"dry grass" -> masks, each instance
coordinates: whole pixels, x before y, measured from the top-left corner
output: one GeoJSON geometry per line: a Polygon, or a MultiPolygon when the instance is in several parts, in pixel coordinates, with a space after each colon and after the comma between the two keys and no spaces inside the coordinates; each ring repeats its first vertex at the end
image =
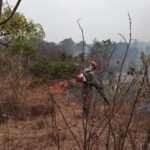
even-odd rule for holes
{"type": "MultiPolygon", "coordinates": [[[[62,92],[61,88],[67,86],[62,86],[62,84],[58,84],[58,88],[61,92],[54,95],[55,100],[59,106],[59,110],[56,106],[55,126],[52,126],[54,120],[52,120],[52,115],[53,113],[48,101],[49,97],[50,88],[46,85],[42,85],[34,88],[29,84],[26,89],[26,96],[21,102],[17,100],[13,99],[13,95],[8,88],[2,89],[5,91],[1,96],[1,106],[3,114],[0,129],[0,149],[5,150],[23,150],[27,149],[36,150],[53,150],[62,149],[66,150],[73,149],[78,149],[76,143],[64,121],[62,114],[64,115],[67,122],[69,126],[77,138],[82,145],[83,140],[83,136],[82,119],[83,121],[81,103],[77,100],[71,101],[70,100],[68,104],[68,99],[66,95],[62,92]]],[[[108,126],[106,126],[107,122],[106,116],[109,117],[109,108],[105,108],[104,112],[104,107],[101,103],[97,103],[95,109],[95,113],[93,114],[92,123],[95,129],[91,136],[93,144],[93,149],[99,149],[101,150],[106,149],[108,132],[108,126]]],[[[135,149],[133,148],[142,149],[146,136],[146,131],[150,124],[150,120],[148,115],[142,114],[137,113],[132,123],[127,136],[127,140],[125,145],[126,149],[135,149]]],[[[118,143],[122,132],[126,129],[126,126],[130,111],[131,106],[131,102],[124,102],[121,110],[117,112],[112,120],[113,132],[114,130],[118,143]]],[[[109,150],[113,149],[113,137],[111,136],[109,143],[109,150]]],[[[55,90],[56,93],[56,84],[54,84],[55,90]]]]}

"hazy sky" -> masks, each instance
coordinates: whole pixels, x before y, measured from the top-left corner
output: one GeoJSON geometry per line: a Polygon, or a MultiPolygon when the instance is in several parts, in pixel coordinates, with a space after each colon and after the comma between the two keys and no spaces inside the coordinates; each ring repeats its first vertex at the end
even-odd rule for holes
{"type": "MultiPolygon", "coordinates": [[[[128,11],[131,14],[133,23],[133,38],[139,39],[141,40],[150,41],[150,0],[22,0],[21,7],[20,5],[19,11],[23,12],[28,18],[33,20],[38,23],[42,24],[46,33],[46,39],[49,41],[54,41],[58,42],[65,38],[72,37],[76,41],[81,41],[81,36],[80,31],[76,22],[77,18],[82,18],[81,24],[84,27],[86,40],[91,43],[95,38],[99,40],[110,38],[114,40],[120,40],[120,37],[116,34],[122,33],[128,37],[128,32],[129,27],[128,22],[128,11]]],[[[13,5],[16,0],[8,0],[8,2],[11,1],[13,5]]]]}

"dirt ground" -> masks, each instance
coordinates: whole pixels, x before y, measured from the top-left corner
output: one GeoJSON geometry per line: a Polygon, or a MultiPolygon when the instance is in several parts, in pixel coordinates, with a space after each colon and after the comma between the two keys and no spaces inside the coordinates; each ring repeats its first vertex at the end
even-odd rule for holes
{"type": "MultiPolygon", "coordinates": [[[[68,129],[69,126],[72,130],[78,138],[78,139],[82,144],[82,110],[81,103],[79,102],[77,97],[72,98],[67,95],[65,91],[68,87],[68,81],[54,81],[47,85],[43,85],[36,87],[28,86],[24,100],[19,103],[19,110],[17,109],[18,107],[9,107],[18,114],[5,113],[1,116],[0,133],[0,149],[3,150],[54,150],[59,148],[58,145],[62,147],[59,149],[69,150],[77,149],[76,143],[73,138],[68,129]],[[55,99],[57,106],[55,111],[52,107],[53,104],[51,98],[55,99]],[[62,114],[63,114],[66,120],[64,120],[62,114]],[[65,122],[67,120],[67,126],[65,122]]],[[[98,137],[99,134],[103,129],[105,125],[105,121],[101,121],[101,127],[97,129],[95,135],[92,137],[95,138],[95,143],[99,139],[100,141],[101,149],[106,146],[105,140],[106,136],[105,131],[101,137],[98,137]]],[[[141,129],[142,134],[144,131],[145,127],[142,126],[146,124],[150,126],[150,119],[142,116],[143,120],[136,123],[136,128],[138,125],[138,129],[141,129]]],[[[97,119],[99,117],[99,113],[102,113],[103,107],[98,107],[97,119]]],[[[126,111],[123,109],[121,113],[125,115],[126,111]]],[[[102,114],[100,114],[101,120],[103,120],[102,114]]],[[[119,115],[116,119],[122,119],[119,115]]],[[[144,140],[141,133],[140,139],[141,141],[141,136],[144,140]]],[[[140,118],[135,121],[137,122],[140,118]]]]}

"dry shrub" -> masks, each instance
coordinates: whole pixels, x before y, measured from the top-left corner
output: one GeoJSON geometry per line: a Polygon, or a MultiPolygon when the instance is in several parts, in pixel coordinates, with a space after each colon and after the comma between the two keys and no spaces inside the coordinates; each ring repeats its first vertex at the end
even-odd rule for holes
{"type": "Polygon", "coordinates": [[[50,111],[49,112],[49,107],[44,105],[39,105],[41,104],[38,105],[29,107],[28,110],[29,114],[30,112],[30,117],[34,117],[47,116],[48,115],[50,111]]]}

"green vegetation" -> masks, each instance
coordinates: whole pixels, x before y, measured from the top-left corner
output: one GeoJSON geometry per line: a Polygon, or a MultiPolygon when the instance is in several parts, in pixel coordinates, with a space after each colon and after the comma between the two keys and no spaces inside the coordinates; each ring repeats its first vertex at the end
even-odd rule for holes
{"type": "MultiPolygon", "coordinates": [[[[9,51],[12,52],[13,52],[13,54],[21,55],[29,57],[29,56],[33,56],[34,53],[35,55],[35,50],[30,43],[34,39],[39,39],[43,40],[43,39],[45,35],[44,31],[41,25],[39,24],[34,23],[33,21],[29,20],[22,14],[18,12],[17,11],[8,23],[3,26],[1,32],[0,31],[1,40],[8,44],[9,46],[9,51]]],[[[12,9],[8,6],[3,9],[3,14],[0,19],[0,21],[2,21],[6,19],[12,13],[12,9]]]]}
{"type": "Polygon", "coordinates": [[[32,66],[30,70],[32,74],[36,77],[44,79],[50,79],[50,80],[54,79],[58,79],[63,78],[72,77],[74,72],[75,72],[75,68],[76,68],[74,63],[72,62],[74,61],[67,61],[69,60],[63,61],[53,61],[44,59],[40,59],[36,61],[32,66]]]}
{"type": "MultiPolygon", "coordinates": [[[[73,74],[75,70],[75,66],[73,62],[73,58],[67,54],[67,53],[60,49],[57,50],[57,45],[56,48],[56,53],[54,49],[50,49],[52,56],[54,52],[55,53],[57,54],[58,58],[57,60],[50,55],[48,54],[45,59],[45,57],[38,53],[38,47],[40,46],[35,47],[36,43],[38,43],[42,42],[45,36],[44,30],[40,24],[37,24],[32,21],[27,19],[24,15],[19,12],[16,12],[9,22],[2,27],[1,35],[1,39],[6,42],[6,40],[9,44],[8,48],[1,48],[0,62],[0,66],[1,70],[5,70],[5,72],[9,72],[12,65],[12,62],[16,61],[16,68],[21,66],[21,67],[24,71],[30,73],[36,80],[36,78],[44,80],[58,79],[63,78],[71,77],[73,74]]],[[[0,19],[0,21],[2,21],[6,19],[12,13],[12,9],[8,6],[3,9],[3,13],[0,19]]],[[[43,46],[42,48],[42,52],[46,51],[45,50],[43,46]]]]}
{"type": "MultiPolygon", "coordinates": [[[[17,39],[30,39],[34,38],[43,39],[45,35],[44,31],[41,25],[40,24],[36,24],[32,21],[27,19],[24,15],[18,12],[15,13],[15,14],[8,23],[4,25],[2,29],[1,36],[5,36],[5,39],[9,40],[13,40],[13,41],[17,39]]],[[[3,11],[4,11],[3,15],[1,17],[0,21],[2,21],[9,17],[12,11],[10,7],[5,7],[3,11]]]]}

